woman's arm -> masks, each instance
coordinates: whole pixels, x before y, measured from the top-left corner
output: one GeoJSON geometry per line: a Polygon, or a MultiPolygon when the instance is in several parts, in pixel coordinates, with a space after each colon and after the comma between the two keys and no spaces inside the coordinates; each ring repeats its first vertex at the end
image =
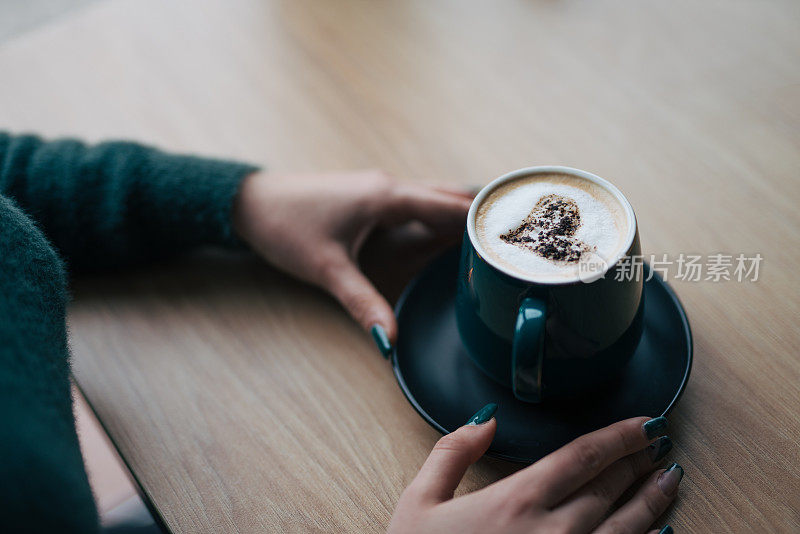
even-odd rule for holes
{"type": "MultiPolygon", "coordinates": [[[[393,235],[401,235],[410,222],[418,225],[426,236],[414,252],[458,243],[472,196],[462,192],[397,182],[382,171],[370,171],[271,176],[248,164],[170,154],[132,142],[108,142],[90,146],[75,140],[46,141],[31,135],[14,136],[0,131],[0,196],[8,196],[32,218],[66,261],[69,271],[89,271],[134,263],[203,245],[232,245],[240,238],[271,264],[330,292],[375,339],[385,356],[396,338],[396,322],[390,305],[363,274],[357,260],[364,244],[376,231],[387,231],[385,244],[391,247],[393,235]]],[[[392,255],[382,257],[387,268],[391,267],[392,255]]]]}
{"type": "Polygon", "coordinates": [[[0,131],[0,194],[11,198],[35,221],[66,261],[70,270],[94,270],[136,262],[206,244],[230,244],[235,242],[231,228],[232,203],[242,179],[257,169],[246,164],[165,153],[153,148],[130,142],[106,142],[92,146],[70,139],[47,141],[31,135],[14,136],[0,131]]]}

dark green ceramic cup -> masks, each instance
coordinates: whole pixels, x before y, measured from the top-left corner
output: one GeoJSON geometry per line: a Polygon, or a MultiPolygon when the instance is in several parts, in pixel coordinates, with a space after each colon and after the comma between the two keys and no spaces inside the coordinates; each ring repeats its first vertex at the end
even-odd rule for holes
{"type": "Polygon", "coordinates": [[[525,402],[540,402],[546,399],[568,398],[590,391],[612,380],[625,366],[634,352],[641,337],[644,307],[642,272],[629,276],[616,276],[615,269],[624,258],[641,254],[635,215],[629,202],[619,190],[609,182],[588,172],[566,167],[549,166],[525,168],[501,176],[478,193],[469,212],[462,250],[457,285],[456,314],[460,336],[470,358],[485,374],[513,390],[515,397],[525,402]],[[565,174],[591,182],[608,192],[618,201],[627,224],[623,247],[617,256],[574,277],[557,280],[526,277],[513,273],[484,252],[477,238],[476,221],[478,207],[490,192],[501,184],[533,174],[565,174]]]}

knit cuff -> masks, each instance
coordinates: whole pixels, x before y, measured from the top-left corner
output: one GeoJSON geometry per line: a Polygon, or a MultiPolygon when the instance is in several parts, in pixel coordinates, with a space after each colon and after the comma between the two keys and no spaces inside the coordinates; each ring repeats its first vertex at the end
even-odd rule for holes
{"type": "Polygon", "coordinates": [[[231,247],[241,247],[242,243],[235,234],[232,225],[232,212],[234,199],[244,178],[260,168],[245,163],[183,155],[173,155],[153,150],[145,167],[146,173],[145,179],[150,187],[154,206],[160,213],[154,214],[160,222],[169,226],[169,231],[184,236],[186,240],[198,245],[210,244],[231,247]]]}

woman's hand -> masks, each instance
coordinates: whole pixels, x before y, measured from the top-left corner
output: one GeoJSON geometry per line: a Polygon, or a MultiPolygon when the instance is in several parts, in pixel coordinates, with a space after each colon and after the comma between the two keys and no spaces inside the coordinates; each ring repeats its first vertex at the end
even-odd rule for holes
{"type": "Polygon", "coordinates": [[[380,170],[326,174],[274,175],[258,172],[244,179],[234,204],[234,227],[240,236],[273,265],[299,278],[328,290],[366,330],[371,330],[385,353],[396,339],[397,327],[392,308],[357,265],[357,257],[363,245],[372,232],[379,228],[401,227],[413,222],[421,223],[433,241],[442,246],[457,243],[463,232],[471,198],[468,194],[397,182],[380,170]]]}
{"type": "MultiPolygon", "coordinates": [[[[389,534],[468,533],[639,533],[647,531],[675,497],[683,472],[679,465],[673,464],[666,469],[656,467],[671,446],[669,437],[660,437],[667,426],[664,418],[648,419],[644,417],[629,419],[583,436],[518,472],[478,491],[456,498],[452,495],[468,467],[480,458],[488,448],[495,433],[497,422],[492,416],[497,406],[492,404],[484,408],[465,426],[441,438],[415,478],[400,498],[389,528],[389,534]],[[610,509],[630,486],[645,476],[646,480],[627,502],[608,515],[610,509]]],[[[661,532],[672,532],[668,526],[661,532]]]]}

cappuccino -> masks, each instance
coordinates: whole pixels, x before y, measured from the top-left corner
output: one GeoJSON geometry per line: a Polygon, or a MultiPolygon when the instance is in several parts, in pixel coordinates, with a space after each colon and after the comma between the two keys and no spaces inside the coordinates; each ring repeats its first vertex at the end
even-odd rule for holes
{"type": "Polygon", "coordinates": [[[547,173],[523,176],[502,183],[487,193],[477,207],[475,218],[475,228],[478,242],[489,259],[513,275],[545,281],[556,281],[579,276],[580,265],[588,261],[604,264],[614,261],[626,245],[631,224],[626,209],[615,195],[601,185],[582,177],[564,173],[547,173]]]}

